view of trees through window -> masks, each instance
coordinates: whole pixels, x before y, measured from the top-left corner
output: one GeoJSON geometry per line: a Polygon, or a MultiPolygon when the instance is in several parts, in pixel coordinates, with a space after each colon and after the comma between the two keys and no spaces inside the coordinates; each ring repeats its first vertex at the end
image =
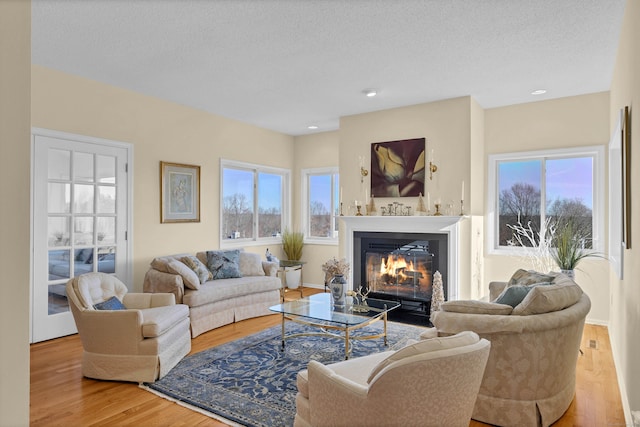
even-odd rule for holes
{"type": "Polygon", "coordinates": [[[333,237],[337,231],[337,222],[335,218],[338,213],[337,208],[339,182],[338,173],[318,173],[308,175],[308,216],[309,220],[308,229],[308,236],[312,237],[329,238],[333,237]]]}
{"type": "Polygon", "coordinates": [[[520,224],[526,227],[530,225],[535,235],[539,239],[541,225],[546,223],[559,230],[569,224],[573,227],[576,238],[580,239],[584,248],[593,248],[593,157],[589,157],[527,159],[519,161],[502,161],[498,163],[498,186],[499,190],[498,207],[499,215],[498,222],[499,246],[509,246],[514,244],[514,231],[510,226],[520,224]]]}
{"type": "Polygon", "coordinates": [[[280,173],[265,172],[256,170],[223,167],[223,177],[222,200],[223,207],[221,232],[223,240],[234,239],[253,239],[279,236],[282,230],[284,196],[283,192],[284,184],[284,175],[280,173]]]}

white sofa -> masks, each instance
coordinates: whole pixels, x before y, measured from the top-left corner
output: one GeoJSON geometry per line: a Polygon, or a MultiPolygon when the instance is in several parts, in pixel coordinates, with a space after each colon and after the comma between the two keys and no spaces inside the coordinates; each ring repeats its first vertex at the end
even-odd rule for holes
{"type": "MultiPolygon", "coordinates": [[[[525,284],[514,283],[514,278],[508,282],[490,282],[490,298],[492,302],[467,300],[445,302],[439,311],[432,314],[432,321],[440,337],[471,330],[491,342],[491,351],[473,413],[473,419],[489,424],[501,426],[549,426],[562,416],[574,399],[576,380],[576,367],[585,319],[590,309],[590,299],[575,282],[563,274],[549,272],[550,282],[525,284]],[[530,287],[521,301],[517,299],[510,301],[512,305],[497,302],[499,296],[506,296],[507,288],[518,288],[518,293],[524,287],[530,287]]],[[[522,276],[522,269],[513,276],[522,276]]]]}
{"type": "MultiPolygon", "coordinates": [[[[161,293],[169,292],[174,294],[177,302],[189,306],[191,322],[191,336],[195,337],[205,332],[224,325],[249,318],[273,314],[269,309],[270,306],[280,303],[282,283],[277,273],[279,267],[277,263],[262,261],[260,255],[239,250],[239,266],[240,277],[199,280],[198,275],[183,263],[183,259],[191,254],[179,254],[154,258],[145,276],[143,288],[144,292],[161,293]]],[[[207,252],[197,252],[196,257],[206,266],[208,261],[207,256],[207,252]]]]}

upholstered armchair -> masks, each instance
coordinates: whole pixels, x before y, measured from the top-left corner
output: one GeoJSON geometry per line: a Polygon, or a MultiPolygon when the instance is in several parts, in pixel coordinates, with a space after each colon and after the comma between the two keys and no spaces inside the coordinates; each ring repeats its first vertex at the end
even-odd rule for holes
{"type": "Polygon", "coordinates": [[[127,293],[127,288],[117,277],[103,273],[87,273],[69,280],[66,286],[66,291],[71,309],[83,346],[82,372],[84,376],[96,379],[141,382],[152,382],[162,377],[182,359],[191,350],[189,311],[187,305],[175,304],[174,294],[127,293]]]}
{"type": "Polygon", "coordinates": [[[295,427],[346,426],[354,427],[359,426],[468,426],[490,350],[490,343],[473,332],[463,332],[454,336],[428,339],[409,345],[397,351],[388,351],[327,365],[311,360],[307,369],[298,373],[297,384],[295,427]]]}

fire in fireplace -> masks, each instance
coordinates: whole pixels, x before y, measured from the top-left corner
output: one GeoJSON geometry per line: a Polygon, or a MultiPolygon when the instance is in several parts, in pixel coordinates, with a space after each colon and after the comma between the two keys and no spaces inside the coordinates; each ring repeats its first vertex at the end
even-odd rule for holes
{"type": "Polygon", "coordinates": [[[432,265],[433,254],[429,251],[429,241],[414,241],[410,243],[386,253],[375,250],[366,252],[366,272],[365,281],[370,292],[389,294],[399,297],[429,300],[431,299],[432,265]]]}

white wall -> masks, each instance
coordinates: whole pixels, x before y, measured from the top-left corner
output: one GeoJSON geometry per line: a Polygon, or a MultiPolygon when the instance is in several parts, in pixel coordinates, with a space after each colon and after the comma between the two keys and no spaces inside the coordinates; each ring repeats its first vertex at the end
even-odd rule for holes
{"type": "Polygon", "coordinates": [[[0,319],[0,426],[29,426],[29,395],[30,385],[29,350],[30,300],[29,277],[30,255],[30,113],[30,87],[31,1],[0,1],[0,248],[0,268],[3,286],[3,301],[0,319]]]}
{"type": "Polygon", "coordinates": [[[610,335],[627,421],[631,422],[630,410],[640,411],[640,364],[638,360],[640,349],[639,331],[640,327],[640,198],[636,196],[640,187],[640,28],[640,0],[628,0],[624,15],[621,36],[610,94],[610,105],[611,133],[617,123],[618,111],[625,106],[631,107],[631,147],[631,187],[632,191],[631,210],[632,229],[631,249],[624,251],[625,266],[624,271],[624,280],[620,281],[615,275],[611,275],[610,335]]]}

